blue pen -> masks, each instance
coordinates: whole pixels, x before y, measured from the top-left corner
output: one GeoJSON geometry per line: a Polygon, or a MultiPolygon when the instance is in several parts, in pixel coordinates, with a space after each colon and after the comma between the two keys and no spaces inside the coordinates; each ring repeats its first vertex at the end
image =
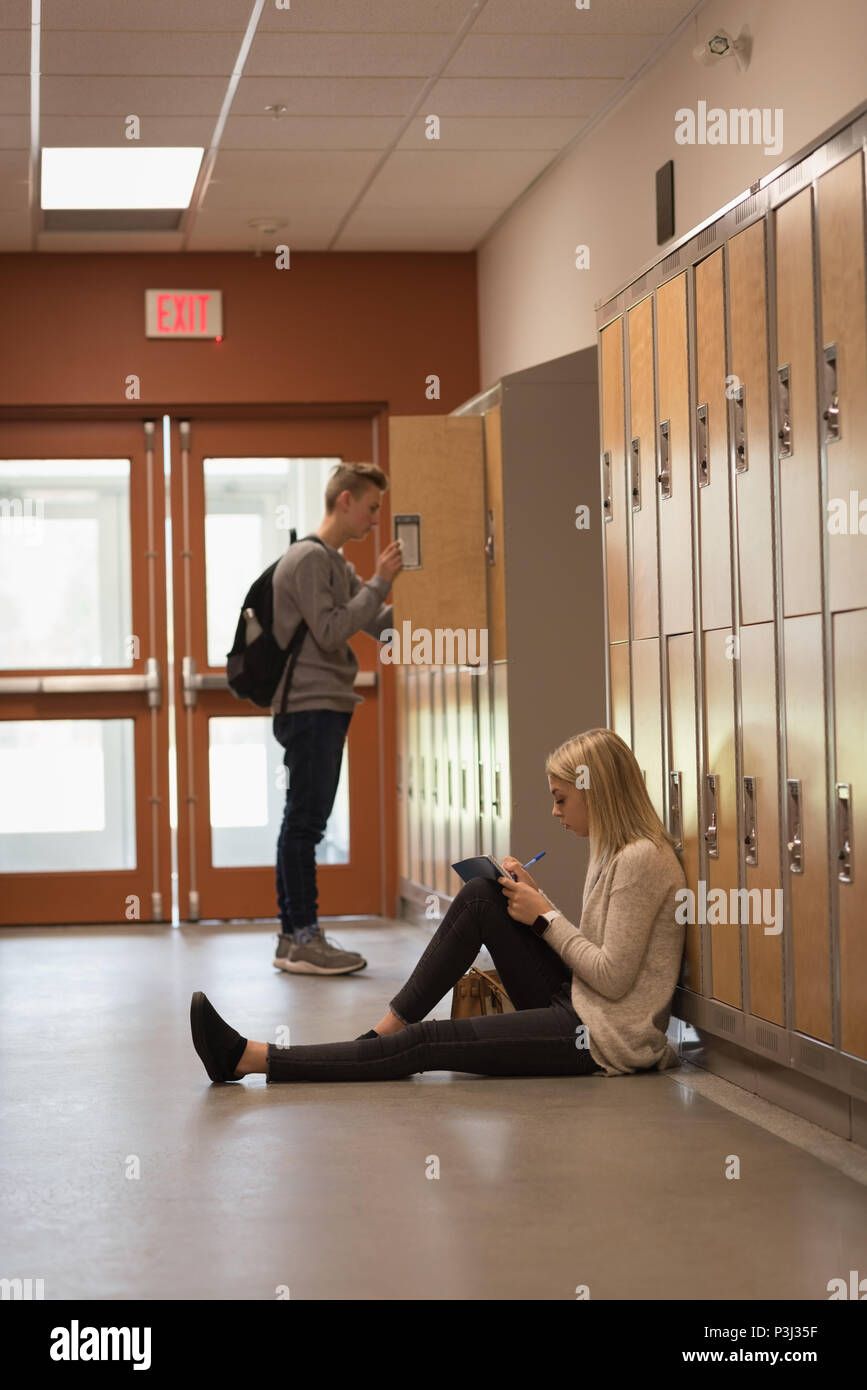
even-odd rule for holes
{"type": "Polygon", "coordinates": [[[547,852],[543,851],[538,854],[526,864],[522,865],[525,870],[542,857],[547,852]]]}

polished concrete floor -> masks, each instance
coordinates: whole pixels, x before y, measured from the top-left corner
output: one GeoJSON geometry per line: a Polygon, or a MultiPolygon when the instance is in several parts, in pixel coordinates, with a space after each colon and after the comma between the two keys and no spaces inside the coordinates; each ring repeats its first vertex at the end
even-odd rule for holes
{"type": "MultiPolygon", "coordinates": [[[[392,1082],[267,1086],[261,1074],[235,1086],[211,1086],[191,1044],[188,1017],[191,991],[199,988],[243,1035],[272,1042],[284,1026],[296,1044],[354,1037],[376,1023],[430,938],[430,928],[367,918],[325,922],[327,935],[367,956],[369,966],[357,975],[332,979],[290,976],[271,968],[275,929],[268,924],[114,928],[8,928],[0,931],[0,1161],[2,1278],[43,1278],[45,1299],[273,1300],[282,1285],[294,1300],[573,1300],[580,1284],[597,1300],[828,1299],[827,1280],[867,1269],[867,1154],[764,1103],[751,1113],[748,1094],[687,1064],[665,1073],[612,1078],[491,1078],[440,1072],[392,1082]],[[439,1179],[427,1178],[433,1155],[439,1160],[439,1179]],[[726,1178],[734,1155],[741,1177],[726,1178]]],[[[448,998],[430,1016],[448,1017],[448,998]]]]}

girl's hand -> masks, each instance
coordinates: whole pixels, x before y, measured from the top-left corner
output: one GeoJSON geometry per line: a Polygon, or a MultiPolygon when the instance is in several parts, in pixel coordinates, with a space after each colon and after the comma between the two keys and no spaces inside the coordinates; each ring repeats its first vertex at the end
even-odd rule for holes
{"type": "MultiPolygon", "coordinates": [[[[507,900],[507,909],[510,916],[526,925],[531,925],[540,915],[549,910],[551,906],[545,897],[529,883],[521,881],[517,882],[505,877],[498,879],[507,900]]],[[[510,867],[508,861],[504,861],[504,867],[510,867]]],[[[521,870],[525,877],[529,878],[525,871],[521,870]]]]}
{"type": "Polygon", "coordinates": [[[520,861],[510,856],[506,856],[502,861],[503,866],[507,871],[515,874],[519,882],[528,884],[539,892],[538,886],[533,878],[522,866],[520,861]]]}

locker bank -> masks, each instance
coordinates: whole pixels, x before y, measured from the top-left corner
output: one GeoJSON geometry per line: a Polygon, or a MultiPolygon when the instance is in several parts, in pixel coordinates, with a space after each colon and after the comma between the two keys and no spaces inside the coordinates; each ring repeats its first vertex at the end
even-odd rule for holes
{"type": "Polygon", "coordinates": [[[0,1301],[542,1301],[812,1303],[867,1297],[867,922],[863,902],[867,824],[867,319],[865,9],[853,0],[650,0],[318,4],[9,0],[0,16],[0,1007],[3,1223],[0,1301]]]}

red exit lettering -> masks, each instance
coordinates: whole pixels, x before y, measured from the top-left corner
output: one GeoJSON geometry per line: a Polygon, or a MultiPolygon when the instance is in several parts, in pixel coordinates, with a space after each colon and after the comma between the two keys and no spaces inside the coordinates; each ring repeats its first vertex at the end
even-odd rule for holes
{"type": "Polygon", "coordinates": [[[157,329],[160,334],[190,334],[207,332],[207,313],[210,294],[187,294],[183,295],[159,294],[157,298],[157,329]]]}

